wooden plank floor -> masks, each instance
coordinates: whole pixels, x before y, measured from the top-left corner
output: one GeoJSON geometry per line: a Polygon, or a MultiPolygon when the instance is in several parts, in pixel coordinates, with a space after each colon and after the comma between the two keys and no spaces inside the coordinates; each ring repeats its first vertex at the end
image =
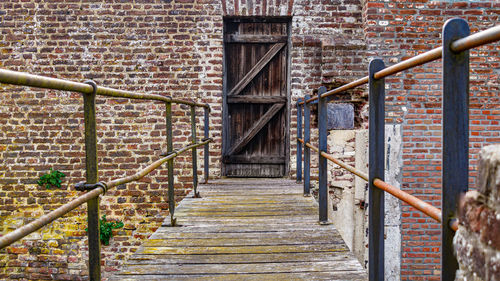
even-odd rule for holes
{"type": "MultiPolygon", "coordinates": [[[[185,198],[177,207],[176,216],[181,227],[171,227],[164,225],[153,234],[126,263],[120,271],[109,279],[113,280],[315,280],[367,280],[367,274],[349,250],[333,225],[318,225],[317,204],[313,198],[302,196],[302,186],[290,180],[278,179],[224,179],[199,186],[202,199],[185,198]]],[[[168,217],[164,224],[170,223],[168,217]]]]}

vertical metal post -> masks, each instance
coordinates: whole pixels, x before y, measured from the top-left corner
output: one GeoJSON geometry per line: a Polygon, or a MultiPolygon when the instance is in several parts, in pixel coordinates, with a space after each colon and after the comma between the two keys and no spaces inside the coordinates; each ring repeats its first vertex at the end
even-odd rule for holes
{"type": "MultiPolygon", "coordinates": [[[[97,87],[96,83],[93,81],[86,81],[85,83],[90,84],[94,90],[92,94],[83,94],[84,104],[85,143],[86,161],[86,183],[91,184],[98,182],[97,146],[96,123],[96,118],[95,99],[97,87]]],[[[99,204],[100,198],[98,197],[87,201],[88,223],[88,237],[89,259],[89,276],[90,280],[101,281],[101,263],[100,259],[101,255],[100,242],[99,217],[99,204]]]]}
{"type": "Polygon", "coordinates": [[[442,162],[442,234],[441,257],[441,280],[455,280],[455,273],[458,268],[458,264],[454,254],[452,242],[455,233],[449,226],[449,221],[456,216],[456,212],[460,195],[468,190],[468,163],[469,119],[469,51],[454,53],[450,48],[451,43],[470,34],[468,24],[464,19],[449,19],[443,26],[443,68],[442,72],[443,78],[443,139],[442,162]]]}
{"type": "MultiPolygon", "coordinates": [[[[304,149],[304,196],[310,196],[310,148],[306,144],[310,142],[310,103],[304,103],[304,144],[305,142],[304,149]]],[[[307,101],[311,97],[308,95],[306,95],[304,101],[307,101]]]]}
{"type": "MultiPolygon", "coordinates": [[[[208,183],[209,173],[209,143],[208,143],[204,145],[204,184],[208,183]]],[[[204,140],[207,140],[209,137],[209,116],[210,108],[205,106],[204,111],[204,140]]]]}
{"type": "MultiPolygon", "coordinates": [[[[296,182],[299,183],[302,181],[302,143],[297,140],[297,144],[296,163],[296,168],[297,172],[296,177],[296,182]]],[[[302,138],[302,107],[299,103],[303,101],[300,98],[297,103],[297,138],[302,138]]]]}
{"type": "MultiPolygon", "coordinates": [[[[197,148],[192,148],[192,160],[193,180],[194,198],[200,198],[199,192],[197,190],[198,181],[197,172],[197,148]]],[[[196,108],[193,104],[191,107],[191,140],[192,144],[196,144],[197,143],[196,136],[196,108]]]]}
{"type": "Polygon", "coordinates": [[[384,62],[379,59],[373,59],[369,65],[369,260],[369,280],[372,281],[384,280],[384,192],[373,185],[374,179],[384,180],[385,161],[384,157],[385,141],[385,79],[374,79],[374,73],[385,68],[384,62]]]}
{"type": "MultiPolygon", "coordinates": [[[[176,226],[176,219],[174,218],[175,206],[175,201],[174,178],[174,159],[170,159],[167,164],[168,174],[168,195],[169,211],[171,218],[171,226],[176,226]]],[[[166,119],[167,141],[167,154],[173,153],[172,127],[172,106],[171,102],[166,102],[166,119]]]]}
{"type": "Polygon", "coordinates": [[[319,165],[318,163],[319,173],[319,220],[320,224],[328,224],[328,183],[327,176],[328,174],[327,159],[320,154],[323,152],[327,153],[327,121],[328,117],[327,112],[327,103],[326,99],[321,98],[321,95],[326,92],[326,87],[322,86],[318,90],[318,118],[319,140],[319,146],[318,144],[319,151],[318,155],[319,165]]]}

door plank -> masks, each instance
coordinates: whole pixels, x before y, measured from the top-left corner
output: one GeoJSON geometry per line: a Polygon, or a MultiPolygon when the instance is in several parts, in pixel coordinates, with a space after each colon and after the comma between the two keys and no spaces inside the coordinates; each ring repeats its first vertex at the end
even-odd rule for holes
{"type": "Polygon", "coordinates": [[[244,34],[231,34],[225,36],[225,43],[286,43],[288,39],[289,38],[285,35],[286,36],[278,35],[266,35],[244,34]]]}
{"type": "Polygon", "coordinates": [[[236,85],[229,93],[228,96],[237,95],[247,86],[264,67],[271,61],[286,44],[284,43],[278,43],[273,45],[269,51],[255,64],[252,68],[236,85]]]}
{"type": "Polygon", "coordinates": [[[236,155],[228,155],[223,157],[223,162],[226,163],[243,163],[264,164],[284,164],[285,162],[285,157],[283,156],[258,156],[236,155]]]}
{"type": "Polygon", "coordinates": [[[227,98],[227,102],[230,103],[285,103],[287,99],[285,96],[262,96],[246,95],[243,95],[239,96],[230,96],[227,98]]]}
{"type": "Polygon", "coordinates": [[[283,103],[277,103],[272,106],[245,134],[245,135],[236,142],[228,151],[228,155],[233,155],[241,151],[244,146],[249,143],[252,139],[271,119],[284,105],[283,103]]]}

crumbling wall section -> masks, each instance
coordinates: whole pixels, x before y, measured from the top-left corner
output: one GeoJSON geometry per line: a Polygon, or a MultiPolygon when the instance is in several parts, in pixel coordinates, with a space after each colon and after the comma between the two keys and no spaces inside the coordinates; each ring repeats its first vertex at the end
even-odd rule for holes
{"type": "Polygon", "coordinates": [[[489,280],[493,281],[500,280],[500,169],[500,145],[485,146],[480,152],[478,167],[477,190],[467,192],[461,202],[459,212],[459,221],[460,225],[453,242],[456,252],[457,259],[459,263],[459,269],[457,273],[457,280],[489,280]]]}

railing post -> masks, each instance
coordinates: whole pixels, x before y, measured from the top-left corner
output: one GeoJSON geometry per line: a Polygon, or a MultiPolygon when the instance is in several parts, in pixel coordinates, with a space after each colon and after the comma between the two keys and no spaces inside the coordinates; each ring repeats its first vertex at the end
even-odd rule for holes
{"type": "Polygon", "coordinates": [[[458,39],[468,36],[470,32],[467,22],[462,19],[450,19],[443,26],[443,68],[442,72],[443,78],[443,139],[442,162],[442,234],[441,257],[441,280],[455,280],[455,275],[458,265],[454,253],[452,241],[455,233],[449,226],[450,219],[455,218],[460,194],[465,193],[468,189],[468,158],[469,124],[469,51],[454,53],[450,48],[451,43],[458,39]]]}
{"type": "MultiPolygon", "coordinates": [[[[194,198],[200,198],[199,192],[197,190],[198,181],[197,172],[197,148],[192,148],[192,158],[193,182],[194,198]]],[[[196,136],[196,108],[193,104],[191,107],[191,140],[192,144],[196,144],[197,143],[196,136]]]]}
{"type": "MultiPolygon", "coordinates": [[[[86,161],[86,183],[93,184],[98,182],[97,146],[96,121],[95,99],[97,87],[96,83],[93,81],[86,81],[85,83],[89,84],[94,88],[93,93],[89,94],[83,94],[84,104],[85,143],[86,161]]],[[[98,197],[87,201],[88,223],[88,230],[89,272],[89,279],[97,281],[101,280],[101,260],[99,216],[99,204],[100,198],[98,197]]]]}
{"type": "MultiPolygon", "coordinates": [[[[204,145],[204,184],[208,183],[209,173],[209,143],[208,143],[204,145]]],[[[209,137],[209,116],[210,108],[205,106],[204,111],[204,140],[207,140],[209,137]]]]}
{"type": "Polygon", "coordinates": [[[384,180],[385,160],[384,156],[385,142],[385,79],[374,79],[374,73],[385,68],[384,62],[379,59],[373,59],[369,65],[369,255],[368,259],[369,267],[369,281],[384,280],[384,192],[373,185],[374,179],[384,180]]]}
{"type": "MultiPolygon", "coordinates": [[[[310,196],[310,149],[307,145],[310,141],[310,103],[304,103],[304,159],[304,196],[310,196]]],[[[304,101],[307,101],[311,97],[308,95],[306,95],[304,101]]]]}
{"type": "Polygon", "coordinates": [[[320,154],[323,152],[327,153],[327,121],[328,117],[327,112],[327,103],[326,99],[321,98],[321,95],[326,92],[326,87],[322,86],[318,90],[318,118],[319,140],[319,149],[318,158],[319,162],[318,166],[319,170],[319,190],[318,194],[319,200],[319,220],[320,224],[328,224],[328,196],[329,198],[328,189],[328,179],[327,181],[328,172],[327,159],[320,154]]]}
{"type": "MultiPolygon", "coordinates": [[[[299,183],[302,181],[302,144],[301,142],[297,140],[297,144],[296,163],[296,168],[297,172],[296,177],[296,182],[299,183]]],[[[297,138],[302,138],[302,107],[299,103],[303,101],[300,98],[297,103],[297,138]]]]}
{"type": "MultiPolygon", "coordinates": [[[[174,160],[173,158],[168,161],[167,167],[168,171],[168,195],[169,211],[171,219],[171,226],[176,226],[176,219],[174,218],[175,206],[175,201],[174,178],[174,160]]],[[[167,141],[167,154],[173,153],[172,127],[172,103],[167,101],[166,106],[166,119],[167,141]]]]}

